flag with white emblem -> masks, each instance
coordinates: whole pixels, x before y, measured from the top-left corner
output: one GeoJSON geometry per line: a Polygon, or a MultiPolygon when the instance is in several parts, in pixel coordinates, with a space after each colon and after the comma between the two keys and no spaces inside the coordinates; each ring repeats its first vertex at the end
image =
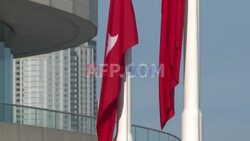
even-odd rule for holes
{"type": "Polygon", "coordinates": [[[104,58],[104,63],[102,84],[101,91],[99,107],[98,111],[97,126],[98,141],[112,141],[114,126],[117,113],[118,101],[119,96],[121,89],[122,77],[125,72],[125,54],[128,49],[134,46],[138,43],[138,39],[136,23],[134,11],[132,3],[132,0],[110,0],[110,7],[107,32],[106,47],[104,58]]]}

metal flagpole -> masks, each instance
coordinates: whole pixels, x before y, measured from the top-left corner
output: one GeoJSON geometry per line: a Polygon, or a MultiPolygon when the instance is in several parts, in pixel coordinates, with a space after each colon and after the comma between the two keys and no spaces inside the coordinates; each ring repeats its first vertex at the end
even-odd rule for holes
{"type": "MultiPolygon", "coordinates": [[[[127,69],[128,75],[126,76],[127,82],[127,100],[128,104],[127,105],[128,109],[127,113],[128,111],[128,119],[127,123],[128,127],[127,133],[128,137],[128,141],[133,141],[132,132],[132,119],[131,121],[132,113],[131,115],[132,106],[131,106],[132,104],[131,99],[132,101],[131,97],[132,99],[132,86],[131,71],[128,67],[127,69]]],[[[129,49],[127,55],[127,61],[126,66],[131,65],[132,61],[132,51],[133,50],[129,49]]]]}
{"type": "Polygon", "coordinates": [[[185,42],[185,60],[184,93],[184,110],[182,116],[182,141],[202,141],[202,115],[200,110],[199,97],[199,0],[186,0],[187,5],[186,8],[186,13],[187,11],[186,18],[186,22],[185,29],[186,27],[185,42]]]}
{"type": "MultiPolygon", "coordinates": [[[[122,88],[121,93],[119,97],[118,109],[117,120],[118,118],[117,132],[116,141],[133,141],[132,137],[131,128],[131,80],[130,71],[131,70],[127,69],[126,76],[123,77],[122,88]]],[[[131,49],[129,49],[126,54],[125,59],[126,68],[131,64],[132,60],[132,55],[131,57],[132,52],[131,49]]]]}

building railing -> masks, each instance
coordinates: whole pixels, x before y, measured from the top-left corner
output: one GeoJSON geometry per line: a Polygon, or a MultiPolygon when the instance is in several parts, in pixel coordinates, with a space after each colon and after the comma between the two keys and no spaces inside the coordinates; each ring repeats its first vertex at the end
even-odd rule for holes
{"type": "MultiPolygon", "coordinates": [[[[86,133],[87,134],[91,134],[96,135],[96,118],[88,116],[71,113],[64,112],[46,109],[12,104],[0,103],[0,121],[19,124],[35,126],[50,128],[60,129],[69,131],[86,133]]],[[[169,133],[137,125],[132,125],[132,129],[133,141],[181,141],[178,137],[169,133]]]]}

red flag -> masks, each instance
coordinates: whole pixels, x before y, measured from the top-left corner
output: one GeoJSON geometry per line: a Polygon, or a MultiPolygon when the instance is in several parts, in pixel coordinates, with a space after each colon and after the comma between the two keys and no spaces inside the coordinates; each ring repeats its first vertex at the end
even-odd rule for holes
{"type": "Polygon", "coordinates": [[[99,108],[98,113],[97,123],[97,127],[98,141],[112,141],[113,133],[117,111],[119,94],[120,94],[121,86],[122,75],[124,74],[125,66],[125,54],[128,49],[132,47],[138,43],[138,39],[136,23],[134,11],[132,3],[132,0],[110,0],[110,6],[109,17],[106,42],[106,47],[104,61],[105,66],[104,66],[101,92],[99,108]]]}
{"type": "Polygon", "coordinates": [[[182,44],[182,39],[184,22],[184,18],[185,0],[162,0],[162,19],[161,23],[160,56],[160,60],[159,64],[164,66],[164,72],[162,72],[159,78],[159,90],[160,112],[160,120],[161,128],[164,128],[165,124],[173,117],[175,113],[174,108],[174,94],[175,88],[179,82],[179,73],[181,56],[182,44]]]}

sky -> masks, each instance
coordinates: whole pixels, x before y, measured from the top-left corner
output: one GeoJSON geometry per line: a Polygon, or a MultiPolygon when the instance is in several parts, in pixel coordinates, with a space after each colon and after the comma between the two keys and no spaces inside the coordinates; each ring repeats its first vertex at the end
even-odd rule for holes
{"type": "MultiPolygon", "coordinates": [[[[249,16],[250,12],[250,0],[201,0],[200,12],[201,42],[201,89],[200,93],[201,97],[201,108],[203,116],[204,137],[204,141],[250,141],[250,83],[250,20],[249,16]]],[[[160,18],[161,0],[133,0],[136,16],[137,24],[139,35],[139,45],[133,49],[133,63],[158,64],[160,25],[160,18]]],[[[144,126],[156,129],[160,129],[159,119],[158,98],[158,78],[146,77],[148,78],[133,78],[132,83],[132,122],[144,126]]],[[[99,0],[99,17],[97,42],[98,64],[103,63],[104,48],[109,6],[109,0],[99,0]]],[[[183,66],[181,72],[180,84],[176,90],[176,97],[175,101],[176,115],[167,125],[163,130],[181,137],[181,116],[183,108],[183,66]]],[[[98,94],[100,91],[100,87],[101,79],[98,77],[98,85],[99,83],[98,94]]]]}

